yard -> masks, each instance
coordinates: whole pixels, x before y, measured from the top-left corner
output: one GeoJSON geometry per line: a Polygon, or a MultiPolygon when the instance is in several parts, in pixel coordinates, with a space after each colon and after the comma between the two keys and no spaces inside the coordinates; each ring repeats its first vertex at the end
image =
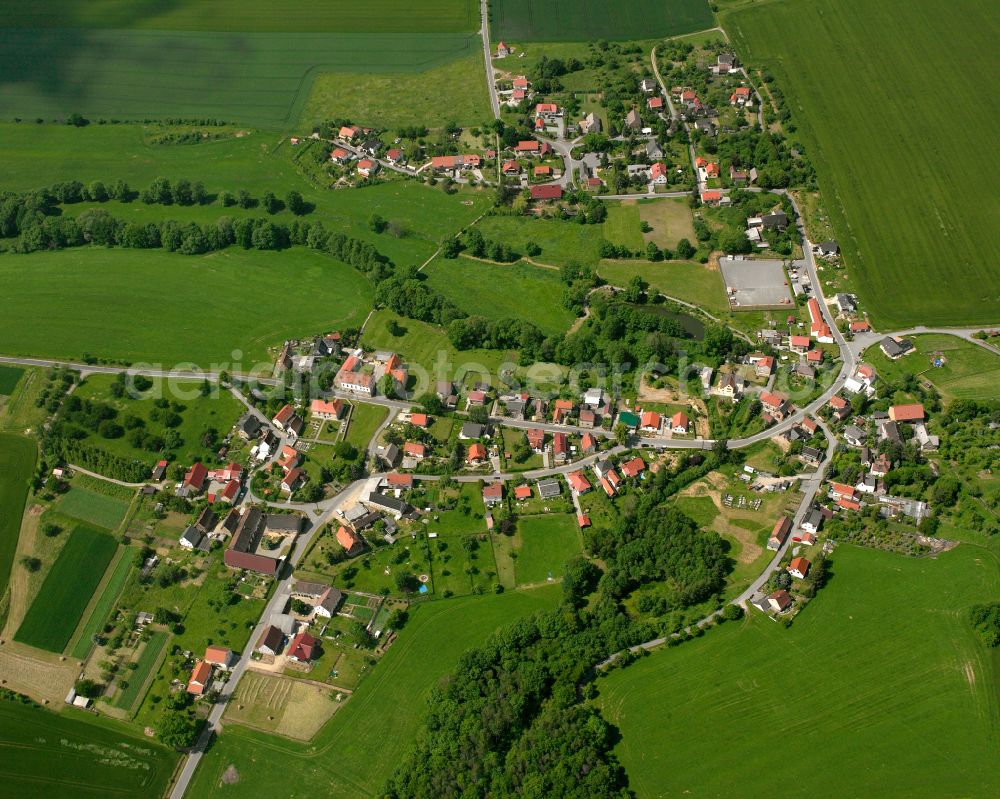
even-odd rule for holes
{"type": "Polygon", "coordinates": [[[996,658],[967,627],[965,612],[970,604],[995,598],[1000,587],[996,556],[980,548],[966,545],[933,559],[918,559],[842,545],[835,550],[831,565],[835,575],[788,630],[752,609],[749,621],[726,624],[696,640],[658,652],[598,682],[600,709],[623,736],[616,749],[639,799],[669,795],[728,796],[739,783],[745,795],[807,795],[806,782],[789,783],[789,748],[761,744],[771,734],[794,742],[794,769],[830,796],[870,795],[874,774],[891,795],[930,799],[945,795],[987,797],[1000,793],[1000,779],[995,769],[984,769],[1000,743],[996,726],[996,658]]]}
{"type": "Polygon", "coordinates": [[[649,286],[651,290],[698,306],[715,315],[728,313],[729,307],[722,278],[717,268],[692,262],[677,261],[653,263],[630,261],[601,261],[597,268],[599,275],[613,285],[624,287],[635,276],[641,277],[649,286]]]}
{"type": "Polygon", "coordinates": [[[532,585],[561,578],[566,562],[582,553],[582,543],[576,516],[568,514],[520,517],[517,522],[517,531],[514,541],[514,568],[517,584],[521,586],[532,585]]]}
{"type": "Polygon", "coordinates": [[[14,637],[17,641],[49,651],[59,653],[65,649],[106,570],[116,550],[116,542],[110,535],[81,523],[75,527],[35,598],[14,637]]]}
{"type": "Polygon", "coordinates": [[[989,0],[957,0],[943,16],[939,2],[914,0],[903,5],[887,0],[804,0],[794,3],[752,4],[723,15],[722,21],[743,59],[770,71],[785,94],[795,122],[820,179],[821,188],[847,271],[854,277],[876,326],[891,329],[911,324],[964,325],[996,323],[1000,275],[992,266],[1000,257],[1000,230],[995,223],[995,205],[984,199],[993,196],[997,162],[993,151],[984,159],[963,157],[994,137],[998,113],[996,106],[983,100],[979,79],[982,70],[998,66],[992,34],[1000,20],[1000,6],[989,0]],[[986,61],[955,56],[959,53],[993,53],[986,61]],[[928,286],[946,287],[944,291],[927,291],[928,286]]]}

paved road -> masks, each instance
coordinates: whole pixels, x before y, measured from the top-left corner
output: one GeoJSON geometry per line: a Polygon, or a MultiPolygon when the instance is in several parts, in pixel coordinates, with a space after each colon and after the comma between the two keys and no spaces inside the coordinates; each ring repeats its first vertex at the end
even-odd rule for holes
{"type": "Polygon", "coordinates": [[[486,77],[494,119],[501,119],[500,106],[496,88],[496,81],[492,61],[492,56],[489,32],[488,6],[488,0],[481,0],[481,33],[484,53],[486,77]]]}

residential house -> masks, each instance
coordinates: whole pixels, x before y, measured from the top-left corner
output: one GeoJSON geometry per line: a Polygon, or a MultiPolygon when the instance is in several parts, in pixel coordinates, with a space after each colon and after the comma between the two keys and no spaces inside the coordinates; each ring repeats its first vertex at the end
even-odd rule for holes
{"type": "Polygon", "coordinates": [[[221,669],[228,670],[235,664],[236,659],[233,652],[229,648],[218,646],[208,646],[205,651],[204,662],[221,669]]]}
{"type": "Polygon", "coordinates": [[[530,500],[532,496],[532,488],[528,485],[521,485],[516,487],[514,491],[515,499],[519,502],[530,500]]]}
{"type": "Polygon", "coordinates": [[[356,166],[357,173],[363,177],[367,178],[376,173],[379,168],[378,162],[371,159],[366,159],[359,160],[356,166]]]}
{"type": "Polygon", "coordinates": [[[187,692],[196,696],[200,696],[210,689],[212,674],[212,665],[204,660],[198,660],[192,672],[187,685],[187,692]]]}
{"type": "Polygon", "coordinates": [[[814,533],[818,533],[823,523],[824,515],[820,509],[814,508],[807,514],[802,522],[801,526],[804,531],[814,533]]]}
{"type": "Polygon", "coordinates": [[[891,420],[898,423],[900,422],[911,423],[924,421],[925,415],[923,405],[919,403],[914,404],[894,405],[889,408],[889,416],[891,420]]]}
{"type": "Polygon", "coordinates": [[[331,151],[330,158],[331,161],[338,164],[343,164],[348,162],[354,158],[353,154],[349,151],[341,147],[336,147],[331,151]]]}
{"type": "Polygon", "coordinates": [[[387,162],[393,165],[402,165],[406,159],[404,152],[398,148],[390,148],[386,153],[385,157],[387,162]]]}
{"type": "Polygon", "coordinates": [[[885,477],[891,470],[891,462],[886,454],[882,453],[873,461],[870,470],[870,474],[878,478],[885,477]]]}
{"type": "Polygon", "coordinates": [[[561,185],[557,184],[543,184],[530,187],[530,196],[532,200],[537,201],[559,200],[562,196],[563,190],[561,185]]]}
{"type": "Polygon", "coordinates": [[[553,435],[553,455],[556,462],[559,463],[565,462],[569,454],[568,445],[568,439],[566,433],[558,432],[553,435]]]}
{"type": "Polygon", "coordinates": [[[767,543],[767,549],[777,551],[784,545],[792,528],[792,521],[788,517],[782,516],[775,524],[767,543]]]}
{"type": "Polygon", "coordinates": [[[658,113],[662,111],[664,104],[663,97],[653,97],[647,99],[647,108],[650,110],[658,113]]]}
{"type": "Polygon", "coordinates": [[[881,340],[879,346],[883,353],[891,360],[896,360],[906,355],[914,349],[914,344],[910,339],[900,338],[886,337],[881,340]]]}
{"type": "Polygon", "coordinates": [[[276,656],[281,652],[284,642],[284,634],[281,629],[273,625],[269,625],[263,632],[256,645],[256,651],[265,655],[276,656]]]}
{"type": "Polygon", "coordinates": [[[721,373],[719,385],[716,391],[718,395],[732,399],[734,402],[742,397],[745,385],[745,381],[741,375],[732,372],[721,373]]]}
{"type": "Polygon", "coordinates": [[[344,409],[344,402],[339,399],[327,400],[315,399],[311,401],[310,410],[311,415],[315,418],[327,420],[334,419],[339,419],[344,409]]]}
{"type": "Polygon", "coordinates": [[[591,409],[582,409],[579,413],[578,421],[581,428],[588,429],[594,429],[596,422],[596,414],[591,409]]]}
{"type": "Polygon", "coordinates": [[[384,479],[386,487],[391,489],[408,490],[412,488],[414,483],[413,474],[395,473],[388,473],[384,479]]]}
{"type": "Polygon", "coordinates": [[[639,130],[642,126],[642,122],[639,113],[636,109],[632,109],[627,114],[624,121],[624,126],[629,129],[635,131],[639,130]]]}
{"type": "Polygon", "coordinates": [[[417,460],[421,460],[425,457],[426,451],[426,447],[424,444],[417,442],[405,442],[403,448],[404,457],[412,458],[417,460]]]}
{"type": "Polygon", "coordinates": [[[657,84],[653,79],[649,78],[644,78],[640,83],[640,90],[646,93],[651,93],[655,91],[657,84]]]}
{"type": "Polygon", "coordinates": [[[503,163],[501,169],[503,174],[509,176],[518,175],[521,171],[521,167],[518,161],[514,160],[508,160],[503,163]]]}
{"type": "Polygon", "coordinates": [[[779,393],[773,392],[765,392],[760,395],[760,401],[765,412],[778,421],[782,421],[792,408],[785,397],[779,393]]]}
{"type": "Polygon", "coordinates": [[[646,463],[639,455],[620,465],[621,470],[625,477],[632,478],[638,477],[646,468],[646,463]]]}
{"type": "Polygon", "coordinates": [[[338,543],[345,551],[348,556],[353,556],[359,553],[364,549],[364,545],[363,541],[356,533],[344,526],[340,526],[336,534],[336,539],[338,543]]]}
{"type": "Polygon", "coordinates": [[[795,557],[788,566],[788,571],[791,576],[800,579],[805,579],[811,566],[810,561],[802,557],[795,557]]]}
{"type": "Polygon", "coordinates": [[[302,469],[297,467],[288,471],[282,480],[281,485],[282,490],[290,494],[294,492],[306,479],[306,474],[302,469]]]}
{"type": "Polygon", "coordinates": [[[831,257],[839,254],[839,243],[833,239],[815,244],[815,250],[816,254],[826,257],[831,257]]]}
{"type": "Polygon", "coordinates": [[[844,438],[847,443],[853,446],[859,447],[863,445],[867,438],[867,436],[864,430],[852,424],[847,426],[844,430],[844,438]]]}
{"type": "Polygon", "coordinates": [[[751,102],[751,91],[749,87],[737,87],[731,94],[729,101],[732,106],[743,106],[751,102]]]}
{"type": "Polygon", "coordinates": [[[410,424],[420,429],[427,429],[429,422],[429,416],[425,413],[414,412],[410,414],[409,421],[410,424]]]}
{"type": "Polygon", "coordinates": [[[531,428],[526,431],[526,436],[529,444],[532,450],[535,454],[542,454],[544,450],[545,434],[544,430],[537,428],[531,428]]]}
{"type": "Polygon", "coordinates": [[[784,613],[792,607],[793,603],[788,590],[780,589],[767,596],[767,601],[772,610],[778,613],[784,613]]]}
{"type": "Polygon", "coordinates": [[[853,500],[856,494],[856,490],[854,486],[831,481],[830,485],[829,494],[830,498],[834,500],[845,499],[853,500]]]}
{"type": "Polygon", "coordinates": [[[846,293],[837,293],[835,297],[834,302],[838,307],[842,314],[854,314],[857,310],[857,303],[856,298],[854,295],[846,293]]]}
{"type": "Polygon", "coordinates": [[[551,499],[561,494],[561,483],[556,479],[548,479],[537,482],[537,487],[540,499],[551,499]]]}
{"type": "Polygon", "coordinates": [[[296,635],[292,640],[288,652],[288,658],[297,662],[303,663],[307,663],[313,659],[314,655],[318,648],[318,640],[307,631],[303,630],[296,635]]]}
{"type": "MultiPolygon", "coordinates": [[[[162,481],[165,477],[168,464],[167,460],[159,460],[152,470],[151,475],[151,479],[156,482],[162,481]]],[[[62,477],[62,471],[58,475],[53,471],[54,476],[58,477],[62,477]]]]}
{"type": "Polygon", "coordinates": [[[828,403],[833,410],[833,417],[838,421],[842,421],[851,415],[851,405],[843,398],[835,394],[828,403]]]}
{"type": "Polygon", "coordinates": [[[179,539],[178,543],[183,548],[192,551],[195,549],[201,549],[204,541],[205,543],[205,534],[193,525],[191,525],[185,531],[179,539]]]}
{"type": "Polygon", "coordinates": [[[388,495],[378,491],[374,491],[369,493],[367,497],[364,501],[367,505],[390,515],[397,520],[401,518],[411,510],[411,506],[405,501],[394,496],[388,495]]]}
{"type": "Polygon", "coordinates": [[[487,429],[484,424],[473,422],[465,422],[460,431],[459,438],[462,440],[475,440],[484,437],[487,433],[487,429]]]}
{"type": "Polygon", "coordinates": [[[477,442],[470,446],[467,453],[466,461],[469,465],[476,466],[484,463],[487,459],[487,454],[485,448],[482,444],[477,442]]]}
{"type": "Polygon", "coordinates": [[[602,129],[602,120],[592,112],[589,112],[581,121],[578,126],[581,135],[586,135],[592,133],[599,133],[602,129]]]}
{"type": "Polygon", "coordinates": [[[568,474],[567,479],[571,489],[575,494],[579,495],[584,494],[590,491],[592,487],[583,472],[578,470],[568,474]]]}
{"type": "Polygon", "coordinates": [[[720,53],[717,58],[716,72],[721,75],[727,74],[737,68],[739,62],[737,56],[731,53],[720,53]]]}
{"type": "Polygon", "coordinates": [[[594,436],[589,433],[584,433],[581,438],[580,451],[585,455],[593,454],[597,448],[597,442],[594,436]]]}
{"type": "Polygon", "coordinates": [[[640,430],[644,432],[659,433],[662,425],[662,418],[660,414],[654,411],[645,411],[640,418],[640,430]]]}
{"type": "Polygon", "coordinates": [[[491,507],[500,504],[503,499],[503,482],[494,482],[485,486],[482,491],[482,497],[486,507],[491,507]]]}
{"type": "Polygon", "coordinates": [[[792,335],[789,339],[789,345],[791,350],[796,353],[803,354],[809,350],[811,346],[811,340],[808,336],[798,335],[792,335]]]}
{"type": "Polygon", "coordinates": [[[497,45],[496,50],[496,58],[504,58],[511,54],[512,50],[503,41],[499,41],[497,45]]]}
{"type": "Polygon", "coordinates": [[[690,426],[689,416],[684,411],[679,411],[672,416],[670,423],[672,433],[676,435],[678,434],[682,435],[687,434],[690,426]]]}
{"type": "MultiPolygon", "coordinates": [[[[252,411],[248,411],[238,420],[236,428],[237,432],[240,437],[247,441],[255,440],[259,436],[262,425],[261,421],[252,411]]],[[[164,465],[166,462],[161,461],[164,465]]]]}
{"type": "Polygon", "coordinates": [[[667,166],[662,162],[655,162],[650,169],[650,179],[653,184],[658,185],[665,185],[668,181],[667,166]]]}

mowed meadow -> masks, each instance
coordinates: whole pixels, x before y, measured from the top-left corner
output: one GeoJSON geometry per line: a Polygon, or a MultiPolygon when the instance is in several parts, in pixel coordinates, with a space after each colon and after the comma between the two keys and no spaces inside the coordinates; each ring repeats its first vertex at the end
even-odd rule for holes
{"type": "Polygon", "coordinates": [[[60,118],[73,113],[122,119],[179,117],[224,119],[245,124],[284,126],[298,120],[313,81],[318,73],[347,70],[362,73],[402,73],[422,71],[478,51],[478,4],[471,0],[379,0],[361,5],[323,2],[291,9],[262,0],[209,2],[194,0],[157,4],[115,1],[96,4],[77,0],[56,0],[43,6],[18,4],[0,17],[0,112],[4,116],[60,118]]]}
{"type": "Polygon", "coordinates": [[[945,6],[931,0],[802,0],[740,8],[722,19],[739,52],[753,64],[771,70],[788,97],[795,120],[819,173],[821,188],[849,270],[853,272],[874,322],[881,326],[990,324],[1000,322],[1000,196],[995,189],[1000,172],[1000,152],[995,144],[1000,115],[985,76],[1000,74],[1000,50],[994,35],[1000,23],[1000,5],[990,0],[958,0],[945,6]]]}
{"type": "Polygon", "coordinates": [[[725,624],[699,639],[653,654],[599,682],[601,712],[623,735],[617,750],[638,799],[671,796],[869,796],[937,799],[944,796],[985,798],[1000,795],[1000,772],[993,766],[1000,740],[997,724],[997,660],[968,625],[965,615],[970,605],[995,599],[1000,588],[997,556],[991,551],[965,544],[934,559],[921,559],[841,545],[831,558],[832,579],[787,630],[752,609],[749,620],[725,624]]]}
{"type": "Polygon", "coordinates": [[[707,0],[575,0],[490,0],[491,34],[494,40],[501,39],[514,44],[527,41],[567,41],[648,39],[654,37],[679,35],[709,28],[715,24],[707,0]]]}

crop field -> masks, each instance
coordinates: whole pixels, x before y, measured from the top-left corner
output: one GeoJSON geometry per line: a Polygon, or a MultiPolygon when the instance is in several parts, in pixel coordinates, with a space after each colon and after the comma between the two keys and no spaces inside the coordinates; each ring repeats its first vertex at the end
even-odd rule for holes
{"type": "Polygon", "coordinates": [[[0,758],[4,763],[5,793],[13,796],[63,798],[115,796],[138,799],[163,795],[179,755],[149,738],[143,739],[121,731],[117,725],[90,723],[86,714],[66,712],[59,714],[41,708],[0,700],[0,758]]]}
{"type": "Polygon", "coordinates": [[[321,253],[300,248],[278,253],[230,249],[203,256],[185,256],[156,250],[78,249],[0,258],[0,300],[4,305],[6,323],[0,331],[0,352],[77,359],[88,353],[130,362],[176,363],[233,363],[232,351],[241,350],[245,367],[267,358],[267,348],[293,336],[312,334],[359,324],[370,306],[372,293],[368,280],[356,270],[321,253]],[[294,308],[294,313],[285,313],[265,301],[280,295],[284,308],[294,308]]]}
{"type": "Polygon", "coordinates": [[[232,721],[262,730],[302,740],[310,740],[342,705],[331,698],[329,689],[298,680],[247,671],[239,683],[233,700],[228,706],[225,717],[227,721],[232,721]]]}
{"type": "Polygon", "coordinates": [[[375,796],[397,763],[397,756],[372,758],[372,752],[385,750],[386,742],[393,742],[392,751],[401,754],[424,715],[426,700],[439,679],[451,670],[462,651],[482,643],[491,632],[517,618],[554,606],[559,601],[557,589],[544,588],[528,591],[430,602],[412,608],[410,621],[390,649],[346,704],[313,740],[310,748],[231,724],[206,753],[189,789],[191,797],[256,797],[287,789],[288,773],[295,773],[297,789],[305,796],[318,792],[341,799],[364,799],[375,796]],[[240,778],[233,784],[222,784],[223,773],[232,768],[240,778]]]}
{"type": "Polygon", "coordinates": [[[332,119],[351,119],[359,123],[393,130],[405,126],[425,126],[430,129],[441,128],[450,121],[462,126],[473,126],[481,124],[492,117],[481,49],[477,46],[470,54],[420,72],[385,74],[364,73],[353,69],[317,75],[303,110],[301,122],[304,127],[332,119]]]}
{"type": "Polygon", "coordinates": [[[765,3],[724,16],[725,26],[744,58],[771,71],[785,91],[801,135],[820,176],[820,184],[845,261],[877,326],[894,329],[913,323],[930,325],[966,325],[1000,323],[1000,230],[995,222],[1000,209],[995,188],[1000,162],[998,149],[982,145],[994,139],[1000,112],[982,93],[981,75],[1000,71],[1000,54],[992,36],[1000,22],[1000,5],[989,0],[956,0],[942,17],[940,2],[916,0],[902,4],[888,0],[803,0],[793,3],[765,3]],[[960,57],[964,53],[980,54],[975,58],[960,57]]]}
{"type": "Polygon", "coordinates": [[[441,32],[474,31],[479,25],[478,5],[472,0],[369,0],[362,5],[320,3],[299,7],[292,14],[284,7],[265,0],[214,0],[210,4],[199,0],[178,0],[168,3],[137,3],[132,0],[104,0],[98,4],[81,0],[49,0],[44,7],[14,3],[4,14],[0,26],[12,28],[103,28],[194,31],[273,32],[441,32]]]}
{"type": "Polygon", "coordinates": [[[613,285],[623,287],[636,275],[640,276],[653,291],[697,305],[716,315],[723,314],[729,310],[722,277],[718,270],[698,263],[681,261],[673,262],[645,263],[633,261],[602,261],[597,268],[598,274],[613,285]]]}
{"type": "Polygon", "coordinates": [[[617,750],[639,799],[666,796],[729,796],[738,782],[742,795],[808,796],[817,784],[829,796],[869,796],[877,782],[881,795],[919,799],[946,796],[988,797],[1000,794],[1000,774],[982,764],[993,762],[1000,740],[997,724],[997,658],[983,646],[964,619],[968,605],[996,598],[1000,583],[996,556],[981,548],[964,545],[935,559],[918,559],[840,545],[832,556],[831,580],[788,630],[753,611],[746,622],[725,624],[696,640],[659,652],[599,682],[601,711],[623,734],[617,750]],[[789,769],[809,778],[789,783],[789,769]],[[774,734],[788,746],[765,743],[774,734]]]}
{"type": "Polygon", "coordinates": [[[4,366],[0,366],[0,395],[10,396],[19,382],[24,373],[23,369],[16,367],[4,366]]]}
{"type": "Polygon", "coordinates": [[[142,696],[145,690],[149,679],[160,658],[166,644],[170,637],[168,633],[161,631],[155,631],[144,645],[141,653],[137,661],[137,668],[131,672],[128,681],[128,686],[115,700],[115,706],[130,712],[142,696]]]}
{"type": "Polygon", "coordinates": [[[517,557],[514,561],[514,568],[517,584],[522,585],[536,584],[562,576],[566,562],[583,551],[575,515],[561,514],[553,515],[525,517],[518,519],[515,543],[517,557]]]}
{"type": "Polygon", "coordinates": [[[574,317],[562,304],[563,287],[557,271],[524,264],[504,265],[487,264],[466,258],[450,259],[437,258],[425,268],[429,284],[467,313],[492,319],[513,318],[533,322],[546,334],[564,333],[572,324],[574,317]]]}
{"type": "MultiPolygon", "coordinates": [[[[212,384],[210,394],[201,397],[203,382],[151,378],[152,386],[147,395],[133,398],[128,395],[118,400],[111,395],[110,388],[116,378],[111,375],[95,374],[87,376],[75,392],[82,398],[109,404],[119,411],[119,423],[130,415],[145,421],[143,429],[162,438],[166,436],[168,429],[163,422],[154,420],[155,402],[161,397],[177,405],[173,407],[182,420],[173,428],[182,443],[173,450],[179,463],[189,464],[197,460],[212,462],[218,447],[202,445],[204,432],[213,428],[220,438],[228,432],[245,410],[244,405],[228,391],[212,384]]],[[[124,437],[108,439],[91,430],[86,440],[98,448],[130,460],[143,461],[151,466],[163,456],[159,453],[136,448],[124,437]]],[[[97,522],[112,529],[117,526],[97,522]]],[[[60,508],[62,512],[74,514],[60,508]]]]}
{"type": "Polygon", "coordinates": [[[52,652],[62,652],[76,628],[116,549],[115,540],[110,535],[85,525],[78,525],[73,531],[45,579],[14,637],[16,641],[52,652]]]}
{"type": "Polygon", "coordinates": [[[115,564],[98,598],[92,607],[89,617],[82,627],[79,636],[70,653],[72,658],[82,660],[86,657],[93,645],[93,636],[100,632],[112,609],[120,596],[133,565],[134,549],[126,548],[115,564]]]}
{"type": "Polygon", "coordinates": [[[501,39],[514,44],[524,41],[584,41],[597,39],[618,40],[643,39],[688,33],[712,27],[714,20],[706,0],[617,0],[613,4],[602,0],[490,0],[491,35],[494,41],[501,39]]]}
{"type": "Polygon", "coordinates": [[[34,470],[37,450],[34,440],[17,435],[0,433],[0,597],[6,592],[15,554],[31,476],[34,470]]]}
{"type": "Polygon", "coordinates": [[[120,498],[87,490],[83,488],[73,487],[56,502],[55,509],[61,514],[113,531],[119,526],[129,508],[129,502],[120,498]]]}
{"type": "Polygon", "coordinates": [[[896,361],[887,359],[876,344],[865,352],[865,360],[873,366],[881,377],[896,383],[904,374],[911,373],[930,382],[939,390],[945,399],[967,399],[978,400],[995,399],[998,393],[996,384],[1000,378],[1000,353],[994,353],[954,336],[929,334],[912,337],[917,350],[896,361]],[[935,365],[935,361],[941,361],[941,366],[935,365]]]}

